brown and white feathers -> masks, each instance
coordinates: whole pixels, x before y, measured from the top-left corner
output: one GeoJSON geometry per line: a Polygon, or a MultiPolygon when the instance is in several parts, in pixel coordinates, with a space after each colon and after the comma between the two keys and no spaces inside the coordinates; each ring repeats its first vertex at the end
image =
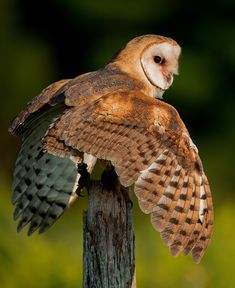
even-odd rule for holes
{"type": "Polygon", "coordinates": [[[213,210],[210,190],[197,149],[179,115],[173,107],[154,97],[161,98],[163,93],[172,84],[174,75],[178,73],[178,61],[181,50],[178,44],[172,39],[154,35],[145,35],[134,39],[107,65],[103,69],[82,75],[74,79],[60,81],[50,86],[31,102],[27,106],[13,122],[10,131],[14,134],[20,135],[23,141],[22,147],[16,164],[13,187],[14,191],[13,202],[17,205],[15,218],[22,214],[19,230],[30,221],[30,234],[37,229],[42,232],[53,223],[76,198],[76,191],[79,177],[76,168],[79,163],[86,162],[91,173],[97,158],[111,161],[123,186],[133,185],[140,207],[144,213],[150,214],[153,226],[160,232],[163,240],[169,247],[172,254],[176,255],[183,250],[185,254],[192,252],[193,259],[198,263],[203,255],[210,239],[213,225],[213,210]]]}

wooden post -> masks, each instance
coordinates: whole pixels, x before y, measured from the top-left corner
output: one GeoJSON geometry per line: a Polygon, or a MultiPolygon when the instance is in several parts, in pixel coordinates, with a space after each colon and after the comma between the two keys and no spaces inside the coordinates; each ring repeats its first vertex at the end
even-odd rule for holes
{"type": "Polygon", "coordinates": [[[124,188],[120,184],[117,178],[110,189],[101,181],[92,180],[88,188],[88,210],[84,213],[83,224],[83,231],[84,235],[83,246],[83,288],[135,288],[135,241],[132,217],[132,203],[130,197],[130,188],[124,188]]]}

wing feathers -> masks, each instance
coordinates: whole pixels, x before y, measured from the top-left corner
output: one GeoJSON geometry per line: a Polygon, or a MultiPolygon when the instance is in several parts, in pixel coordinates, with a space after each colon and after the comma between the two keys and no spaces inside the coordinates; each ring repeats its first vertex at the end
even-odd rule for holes
{"type": "Polygon", "coordinates": [[[204,174],[200,159],[196,147],[192,142],[186,129],[177,112],[169,105],[148,98],[136,91],[135,97],[130,96],[127,102],[127,95],[123,93],[105,96],[91,104],[69,109],[54,124],[48,132],[44,140],[44,148],[50,152],[50,136],[77,151],[88,153],[98,158],[111,161],[114,166],[122,185],[129,186],[135,183],[135,191],[140,207],[144,213],[150,213],[153,226],[160,232],[163,240],[169,247],[172,254],[176,255],[183,250],[185,254],[192,252],[195,262],[200,260],[208,243],[212,231],[213,217],[212,202],[208,182],[204,174]],[[142,106],[135,103],[146,103],[142,106]]]}
{"type": "Polygon", "coordinates": [[[24,133],[24,130],[21,131],[23,140],[22,146],[17,160],[14,174],[12,202],[17,205],[14,214],[14,218],[17,219],[22,215],[17,230],[20,231],[27,223],[31,222],[29,231],[29,235],[42,225],[44,219],[52,208],[56,210],[52,212],[57,215],[50,223],[52,224],[62,213],[67,204],[73,189],[77,174],[76,164],[68,158],[60,158],[43,151],[42,143],[42,139],[47,129],[49,124],[55,117],[54,109],[53,111],[44,111],[43,115],[34,120],[27,121],[27,129],[24,133]],[[53,202],[60,206],[60,210],[53,206],[53,202]]]}
{"type": "MultiPolygon", "coordinates": [[[[174,226],[175,226],[179,225],[179,221],[174,215],[174,211],[176,207],[181,191],[181,189],[185,174],[186,173],[184,169],[183,170],[181,166],[178,166],[176,170],[178,176],[174,175],[174,176],[168,187],[170,186],[171,188],[175,189],[174,193],[170,193],[173,197],[169,207],[166,214],[162,220],[159,224],[161,231],[161,238],[163,239],[164,243],[168,245],[169,244],[171,239],[174,234],[174,226]],[[179,177],[178,175],[179,172],[179,177]]],[[[166,192],[163,195],[168,192],[166,188],[166,192]]]]}
{"type": "MultiPolygon", "coordinates": [[[[52,100],[58,91],[64,92],[62,91],[63,87],[71,80],[67,79],[69,80],[61,80],[54,83],[53,83],[46,88],[36,97],[30,102],[28,104],[13,121],[10,127],[9,128],[9,132],[10,132],[15,135],[19,135],[22,131],[22,130],[26,130],[25,127],[25,123],[27,127],[28,123],[29,122],[36,118],[43,116],[42,112],[44,107],[52,100]]],[[[57,102],[60,103],[61,101],[57,102]]]]}
{"type": "Polygon", "coordinates": [[[176,183],[173,181],[177,181],[179,176],[178,177],[178,173],[181,169],[179,165],[176,165],[172,171],[174,174],[167,178],[167,181],[164,182],[165,189],[157,204],[157,205],[153,210],[152,214],[151,215],[151,221],[154,226],[157,230],[161,232],[163,230],[164,226],[164,219],[171,213],[171,209],[172,201],[174,200],[176,187],[171,185],[171,183],[176,183]],[[174,175],[176,174],[177,176],[174,175]]]}
{"type": "MultiPolygon", "coordinates": [[[[188,175],[185,175],[183,179],[184,179],[183,185],[181,189],[180,194],[172,212],[171,217],[172,220],[167,223],[166,224],[162,233],[166,234],[165,241],[165,242],[168,246],[172,245],[173,242],[181,226],[184,222],[187,216],[186,211],[188,211],[189,206],[189,202],[187,199],[189,195],[187,193],[187,187],[184,187],[184,183],[187,183],[188,179],[188,175]],[[166,232],[170,231],[170,233],[166,232]]],[[[171,250],[172,254],[176,254],[172,251],[171,250]]]]}
{"type": "MultiPolygon", "coordinates": [[[[172,177],[177,165],[175,159],[171,159],[168,154],[168,157],[162,156],[158,158],[158,162],[154,162],[148,169],[146,169],[144,173],[141,173],[141,175],[137,181],[135,187],[135,192],[139,200],[140,205],[143,212],[148,213],[152,212],[155,209],[163,209],[164,206],[160,205],[156,206],[156,205],[161,197],[172,177]],[[164,163],[168,165],[170,166],[165,166],[164,163]]],[[[157,225],[157,221],[156,216],[155,221],[151,220],[157,225]]],[[[158,215],[154,212],[155,216],[158,215]]]]}

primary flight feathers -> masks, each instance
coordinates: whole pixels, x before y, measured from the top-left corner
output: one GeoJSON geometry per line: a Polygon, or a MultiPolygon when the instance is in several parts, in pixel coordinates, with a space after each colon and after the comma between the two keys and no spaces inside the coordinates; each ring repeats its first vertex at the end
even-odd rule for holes
{"type": "Polygon", "coordinates": [[[14,215],[16,219],[21,215],[18,231],[30,222],[29,235],[37,229],[43,233],[77,198],[78,181],[80,177],[76,167],[82,163],[87,163],[87,169],[90,173],[98,159],[111,161],[122,185],[129,186],[133,184],[142,211],[151,215],[151,223],[161,234],[162,239],[169,247],[172,254],[176,255],[183,250],[185,254],[192,252],[194,261],[199,262],[203,255],[210,239],[213,225],[213,210],[210,190],[197,149],[190,138],[189,134],[178,113],[173,107],[156,98],[161,98],[165,90],[171,86],[174,76],[178,71],[178,61],[181,51],[179,45],[172,39],[154,35],[146,35],[135,38],[127,44],[123,50],[103,68],[97,71],[84,74],[70,80],[62,80],[52,84],[29,103],[13,122],[10,128],[10,133],[21,136],[23,143],[16,164],[13,187],[13,203],[17,205],[14,215]]]}

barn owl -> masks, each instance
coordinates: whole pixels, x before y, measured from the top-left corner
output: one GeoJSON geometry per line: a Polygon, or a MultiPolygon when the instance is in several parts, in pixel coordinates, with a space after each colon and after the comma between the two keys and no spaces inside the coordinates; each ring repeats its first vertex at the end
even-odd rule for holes
{"type": "Polygon", "coordinates": [[[87,171],[91,173],[97,160],[108,161],[113,165],[122,185],[126,187],[133,185],[141,210],[150,215],[152,224],[160,233],[163,240],[173,255],[178,255],[182,250],[186,255],[191,252],[194,261],[199,262],[204,254],[211,236],[213,225],[213,210],[210,188],[196,147],[193,143],[184,124],[175,108],[161,100],[163,94],[171,85],[178,72],[178,62],[181,51],[180,46],[172,39],[155,35],[145,35],[133,39],[102,69],[81,75],[75,78],[56,82],[46,88],[23,109],[11,124],[10,132],[21,137],[22,145],[15,167],[13,186],[14,191],[12,200],[16,207],[14,214],[15,219],[22,216],[18,226],[18,232],[29,222],[29,235],[38,229],[40,234],[55,222],[58,218],[77,198],[80,174],[77,166],[85,163],[87,171]]]}

